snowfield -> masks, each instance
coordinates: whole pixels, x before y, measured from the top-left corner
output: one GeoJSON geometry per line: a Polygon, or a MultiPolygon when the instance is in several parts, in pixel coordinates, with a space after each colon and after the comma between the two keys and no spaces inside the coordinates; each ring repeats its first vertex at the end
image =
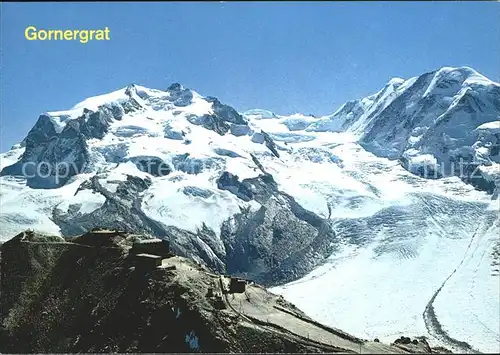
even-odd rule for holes
{"type": "MultiPolygon", "coordinates": [[[[381,195],[380,200],[360,199],[366,206],[352,208],[333,217],[335,232],[347,240],[355,238],[360,245],[348,243],[325,264],[299,280],[270,290],[283,295],[316,320],[368,339],[379,338],[384,341],[391,341],[403,335],[412,336],[436,334],[428,329],[423,314],[434,293],[457,266],[461,259],[465,260],[434,301],[436,315],[443,328],[450,336],[467,342],[480,351],[495,352],[499,346],[499,318],[495,315],[500,314],[500,287],[498,273],[494,271],[491,251],[499,236],[498,215],[498,204],[474,191],[464,191],[460,181],[448,181],[428,188],[402,183],[386,197],[381,195]],[[456,189],[448,185],[456,185],[456,189]]],[[[445,345],[459,351],[464,350],[437,336],[431,336],[431,343],[445,345]]]]}
{"type": "Polygon", "coordinates": [[[223,270],[231,263],[243,268],[255,261],[257,269],[271,269],[280,260],[279,274],[295,281],[271,287],[316,320],[360,337],[391,342],[400,336],[428,336],[431,343],[462,351],[500,352],[499,213],[498,187],[500,183],[500,87],[471,68],[445,68],[407,80],[395,77],[373,96],[347,102],[330,116],[316,117],[297,114],[285,117],[260,108],[241,113],[211,97],[205,97],[176,83],[163,91],[135,85],[84,100],[69,110],[49,112],[41,116],[24,141],[0,156],[0,240],[6,240],[28,228],[57,235],[74,235],[98,224],[154,234],[161,238],[169,238],[179,252],[223,270]],[[477,180],[461,175],[451,168],[460,158],[474,165],[477,180]],[[71,166],[63,180],[58,177],[61,166],[71,166]],[[257,233],[262,239],[250,237],[264,225],[274,229],[257,233]],[[37,167],[47,165],[40,171],[23,171],[27,164],[37,167]],[[315,230],[321,231],[312,241],[306,238],[315,230]],[[428,168],[437,176],[424,175],[428,168]]]}

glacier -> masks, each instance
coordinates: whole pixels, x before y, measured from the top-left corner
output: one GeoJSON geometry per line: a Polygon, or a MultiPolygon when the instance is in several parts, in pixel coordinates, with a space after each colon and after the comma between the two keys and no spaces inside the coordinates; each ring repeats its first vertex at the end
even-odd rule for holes
{"type": "Polygon", "coordinates": [[[343,329],[358,336],[392,341],[401,335],[428,336],[431,343],[441,344],[459,351],[499,351],[500,340],[500,311],[499,256],[500,116],[500,86],[469,67],[445,67],[410,79],[393,78],[376,94],[347,102],[331,115],[317,117],[300,114],[282,115],[260,108],[241,113],[214,97],[204,96],[175,82],[163,91],[134,84],[113,92],[86,99],[68,110],[43,113],[22,142],[0,156],[0,241],[8,239],[25,229],[68,236],[76,235],[98,226],[148,234],[169,240],[176,252],[219,271],[243,276],[265,284],[320,322],[343,329]]]}

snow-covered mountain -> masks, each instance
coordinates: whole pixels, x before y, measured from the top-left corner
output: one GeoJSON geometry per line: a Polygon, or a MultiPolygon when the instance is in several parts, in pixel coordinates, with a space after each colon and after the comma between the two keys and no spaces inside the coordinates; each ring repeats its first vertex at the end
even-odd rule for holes
{"type": "Polygon", "coordinates": [[[350,131],[356,134],[364,148],[380,156],[401,160],[404,166],[413,172],[428,177],[459,176],[480,188],[493,192],[495,188],[495,177],[491,173],[499,170],[500,124],[500,86],[468,67],[455,68],[445,67],[439,70],[406,80],[394,78],[378,93],[363,99],[348,102],[332,115],[309,125],[306,131],[350,131]]]}
{"type": "Polygon", "coordinates": [[[97,226],[147,233],[169,240],[176,251],[222,272],[237,274],[271,285],[319,321],[365,336],[393,338],[403,334],[430,335],[437,341],[460,350],[475,349],[493,351],[499,347],[499,319],[490,315],[499,313],[499,251],[498,193],[500,126],[500,86],[469,68],[445,68],[406,80],[395,78],[374,95],[348,102],[330,116],[281,115],[262,109],[240,113],[212,97],[205,97],[176,83],[161,91],[132,84],[124,89],[84,100],[69,110],[43,113],[22,142],[0,156],[0,239],[9,239],[27,227],[53,234],[76,235],[97,226]]]}

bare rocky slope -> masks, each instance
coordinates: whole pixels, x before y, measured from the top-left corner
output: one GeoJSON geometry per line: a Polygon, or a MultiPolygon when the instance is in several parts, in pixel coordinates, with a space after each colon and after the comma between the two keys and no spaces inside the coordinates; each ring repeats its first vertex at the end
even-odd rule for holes
{"type": "Polygon", "coordinates": [[[27,230],[0,246],[1,283],[0,306],[0,353],[120,352],[313,352],[384,353],[432,352],[424,339],[400,339],[391,345],[360,339],[338,330],[316,323],[291,304],[256,284],[246,281],[245,291],[240,293],[230,291],[229,278],[213,273],[204,267],[188,259],[170,254],[163,254],[160,266],[141,268],[138,262],[136,243],[144,238],[140,236],[103,230],[95,230],[70,240],[57,236],[45,236],[27,230]]]}

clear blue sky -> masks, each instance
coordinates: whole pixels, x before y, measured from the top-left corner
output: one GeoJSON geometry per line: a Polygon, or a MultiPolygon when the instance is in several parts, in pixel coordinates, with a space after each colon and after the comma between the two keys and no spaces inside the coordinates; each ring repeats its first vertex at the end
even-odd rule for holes
{"type": "Polygon", "coordinates": [[[406,78],[445,66],[469,65],[495,81],[500,78],[500,2],[387,3],[349,2],[199,3],[96,3],[1,3],[2,43],[2,114],[0,151],[4,151],[23,138],[42,112],[69,108],[86,97],[115,90],[132,83],[161,89],[176,81],[205,95],[212,95],[240,110],[263,108],[282,114],[297,112],[319,114],[331,113],[347,100],[365,96],[378,90],[391,78],[397,76],[406,78]],[[26,41],[23,30],[29,25],[54,29],[92,29],[110,27],[111,41],[86,43],[53,41],[26,41]]]}

